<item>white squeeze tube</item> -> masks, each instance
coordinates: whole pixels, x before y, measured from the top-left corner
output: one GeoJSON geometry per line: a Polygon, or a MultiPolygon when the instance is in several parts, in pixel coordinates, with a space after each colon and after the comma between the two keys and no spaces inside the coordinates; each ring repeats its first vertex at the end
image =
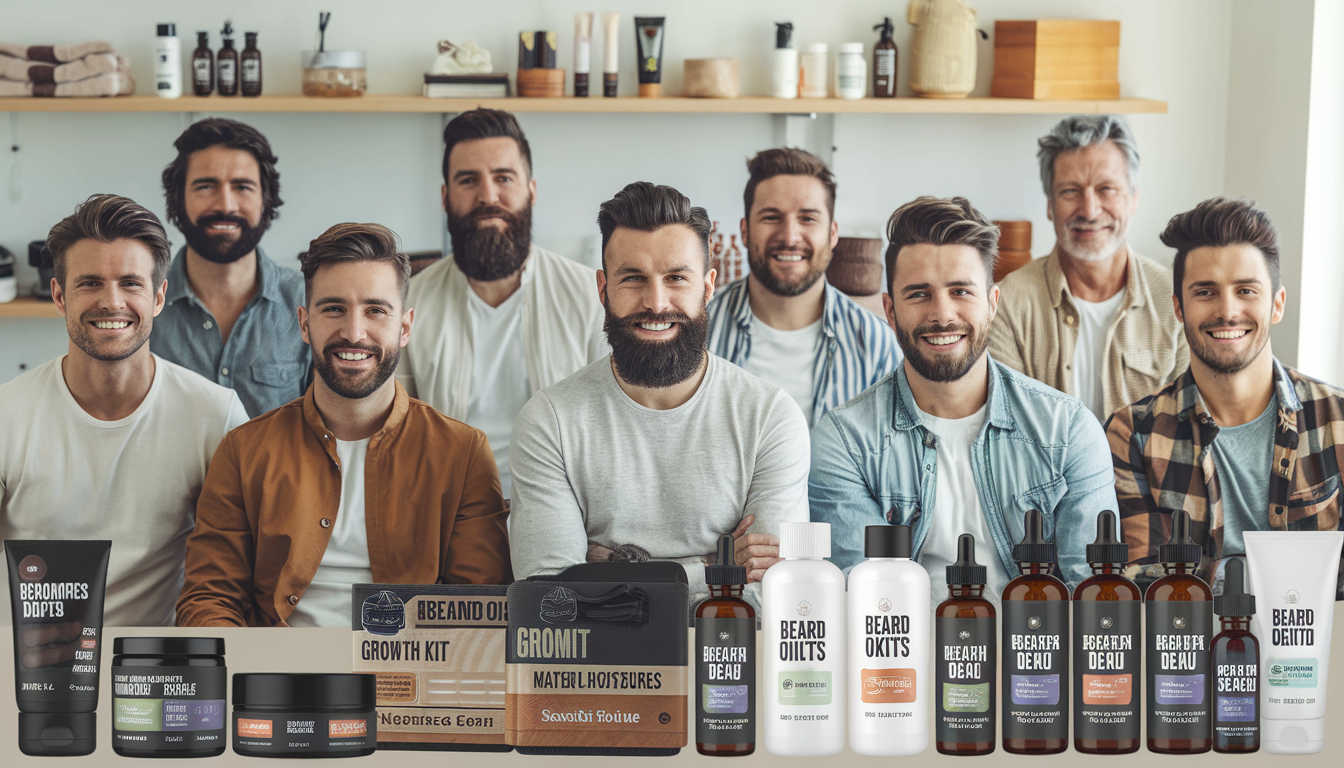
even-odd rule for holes
{"type": "Polygon", "coordinates": [[[1248,591],[1256,596],[1259,610],[1253,619],[1252,630],[1260,643],[1261,745],[1269,754],[1308,754],[1323,751],[1325,736],[1326,698],[1336,591],[1344,531],[1293,532],[1263,531],[1244,533],[1249,575],[1248,591]]]}

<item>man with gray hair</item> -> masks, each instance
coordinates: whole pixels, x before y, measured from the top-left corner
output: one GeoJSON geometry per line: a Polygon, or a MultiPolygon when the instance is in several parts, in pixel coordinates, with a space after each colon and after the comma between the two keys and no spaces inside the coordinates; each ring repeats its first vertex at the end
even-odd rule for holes
{"type": "Polygon", "coordinates": [[[1160,389],[1188,366],[1190,354],[1171,304],[1172,282],[1170,270],[1132,251],[1127,242],[1128,224],[1138,205],[1139,158],[1133,135],[1123,117],[1113,115],[1066,117],[1039,141],[1038,157],[1049,217],[1056,231],[1056,247],[1045,257],[1033,261],[1002,279],[1000,309],[990,331],[989,351],[996,360],[1079,399],[1103,422],[1112,412],[1160,389]]]}

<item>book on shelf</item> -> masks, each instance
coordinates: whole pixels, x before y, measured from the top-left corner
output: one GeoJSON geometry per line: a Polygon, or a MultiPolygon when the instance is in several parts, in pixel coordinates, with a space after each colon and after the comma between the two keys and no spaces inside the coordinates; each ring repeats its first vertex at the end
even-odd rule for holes
{"type": "Polygon", "coordinates": [[[508,74],[444,75],[424,74],[423,96],[430,98],[491,98],[512,96],[508,74]]]}

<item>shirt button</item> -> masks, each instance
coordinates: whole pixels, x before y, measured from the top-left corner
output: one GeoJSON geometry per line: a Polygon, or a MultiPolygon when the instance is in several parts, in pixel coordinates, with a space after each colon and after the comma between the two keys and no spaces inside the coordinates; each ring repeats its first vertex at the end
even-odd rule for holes
{"type": "Polygon", "coordinates": [[[221,374],[226,376],[229,375],[229,371],[228,367],[222,367],[221,370],[221,374]]]}
{"type": "Polygon", "coordinates": [[[299,600],[298,596],[294,595],[290,595],[287,600],[290,605],[296,605],[299,600]]]}
{"type": "Polygon", "coordinates": [[[321,527],[328,528],[332,525],[330,519],[326,518],[321,518],[320,523],[321,527]]]}
{"type": "Polygon", "coordinates": [[[1071,325],[1075,322],[1075,318],[1071,315],[1066,315],[1065,320],[1065,324],[1071,325]]]}
{"type": "Polygon", "coordinates": [[[213,323],[208,320],[203,323],[203,325],[204,329],[208,330],[213,328],[213,323]]]}

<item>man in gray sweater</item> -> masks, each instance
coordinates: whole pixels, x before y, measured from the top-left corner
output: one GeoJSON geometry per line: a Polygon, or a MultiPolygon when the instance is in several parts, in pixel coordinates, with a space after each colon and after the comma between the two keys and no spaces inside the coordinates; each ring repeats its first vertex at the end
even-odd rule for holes
{"type": "Polygon", "coordinates": [[[510,549],[517,578],[554,573],[579,562],[668,560],[681,563],[687,571],[693,604],[707,595],[703,566],[713,563],[717,537],[730,532],[737,538],[736,561],[748,568],[747,598],[759,605],[760,578],[778,559],[778,530],[783,521],[808,521],[807,483],[810,451],[807,424],[797,404],[782,390],[707,352],[707,303],[713,291],[714,273],[709,267],[709,217],[675,189],[637,181],[601,206],[598,219],[602,236],[603,270],[598,273],[598,291],[606,312],[605,331],[613,353],[534,395],[522,410],[514,427],[509,459],[514,471],[510,549]]]}

